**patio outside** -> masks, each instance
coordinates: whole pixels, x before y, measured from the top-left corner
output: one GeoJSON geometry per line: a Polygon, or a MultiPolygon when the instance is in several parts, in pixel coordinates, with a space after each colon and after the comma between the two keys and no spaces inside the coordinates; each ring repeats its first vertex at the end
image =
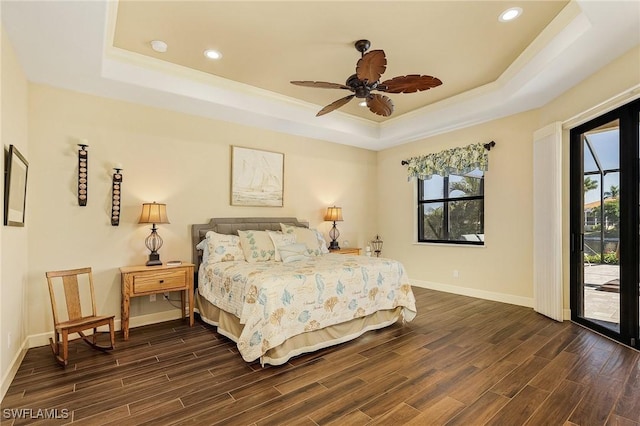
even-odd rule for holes
{"type": "Polygon", "coordinates": [[[584,269],[584,317],[616,324],[619,324],[620,319],[619,265],[597,264],[585,264],[584,269]]]}

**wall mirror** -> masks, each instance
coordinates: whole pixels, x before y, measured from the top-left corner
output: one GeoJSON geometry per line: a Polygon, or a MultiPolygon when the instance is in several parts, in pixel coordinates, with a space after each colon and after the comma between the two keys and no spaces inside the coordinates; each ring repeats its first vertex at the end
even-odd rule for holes
{"type": "Polygon", "coordinates": [[[27,181],[28,163],[25,158],[14,145],[10,145],[8,152],[5,158],[5,176],[4,199],[4,225],[9,226],[24,226],[25,220],[26,195],[27,181]]]}

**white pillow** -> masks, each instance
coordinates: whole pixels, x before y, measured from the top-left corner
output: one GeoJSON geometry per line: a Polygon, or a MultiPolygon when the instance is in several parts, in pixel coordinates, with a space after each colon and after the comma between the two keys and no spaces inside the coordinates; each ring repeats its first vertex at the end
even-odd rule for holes
{"type": "Polygon", "coordinates": [[[296,236],[293,234],[283,234],[282,232],[268,231],[267,232],[273,243],[275,249],[275,253],[274,260],[279,261],[283,261],[279,252],[279,247],[288,245],[296,243],[296,236]]]}
{"type": "Polygon", "coordinates": [[[325,254],[330,252],[328,248],[328,246],[325,239],[323,235],[320,231],[314,229],[317,235],[318,241],[320,245],[321,253],[325,254]]]}
{"type": "Polygon", "coordinates": [[[246,231],[238,231],[240,242],[246,261],[251,263],[271,260],[275,258],[275,246],[266,231],[261,231],[250,230],[246,231]]]}
{"type": "MultiPolygon", "coordinates": [[[[240,237],[233,235],[220,234],[209,230],[206,234],[206,239],[202,242],[206,241],[206,245],[203,251],[203,262],[209,262],[240,261],[245,259],[240,243],[240,237]]],[[[200,249],[201,242],[196,247],[200,249]]]]}
{"type": "Polygon", "coordinates": [[[295,243],[279,247],[280,255],[283,263],[288,263],[305,259],[309,258],[308,249],[306,245],[301,243],[295,243]]]}
{"type": "Polygon", "coordinates": [[[305,244],[307,248],[309,255],[314,256],[318,256],[323,254],[317,231],[308,228],[292,226],[281,223],[280,224],[283,234],[294,234],[296,237],[296,242],[305,244]]]}
{"type": "Polygon", "coordinates": [[[206,237],[196,245],[196,249],[201,250],[202,252],[202,261],[203,263],[208,261],[209,256],[208,243],[206,237]]]}

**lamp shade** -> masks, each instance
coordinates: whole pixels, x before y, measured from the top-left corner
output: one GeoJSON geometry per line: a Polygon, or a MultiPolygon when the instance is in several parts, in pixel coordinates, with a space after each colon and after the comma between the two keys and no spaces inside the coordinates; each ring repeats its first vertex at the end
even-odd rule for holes
{"type": "Polygon", "coordinates": [[[145,224],[149,223],[154,224],[166,224],[170,223],[167,216],[166,209],[166,204],[161,204],[155,202],[151,203],[143,203],[142,210],[139,221],[139,224],[145,224]]]}
{"type": "Polygon", "coordinates": [[[342,211],[341,207],[339,207],[334,206],[328,208],[324,218],[325,221],[343,221],[342,215],[342,211]]]}

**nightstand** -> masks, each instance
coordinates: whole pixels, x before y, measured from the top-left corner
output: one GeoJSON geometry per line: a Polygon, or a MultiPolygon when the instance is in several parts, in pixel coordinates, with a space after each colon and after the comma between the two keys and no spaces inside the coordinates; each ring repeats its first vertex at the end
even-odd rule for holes
{"type": "Polygon", "coordinates": [[[193,311],[194,305],[194,265],[190,263],[183,263],[177,266],[169,266],[165,265],[157,266],[129,266],[120,268],[122,288],[122,308],[121,327],[123,331],[124,340],[128,340],[129,330],[130,298],[175,291],[181,291],[181,311],[184,316],[186,298],[188,298],[189,320],[189,325],[193,327],[194,319],[193,311]]]}
{"type": "Polygon", "coordinates": [[[330,250],[330,253],[343,254],[345,254],[360,255],[361,251],[361,248],[343,248],[336,250],[330,250]]]}

